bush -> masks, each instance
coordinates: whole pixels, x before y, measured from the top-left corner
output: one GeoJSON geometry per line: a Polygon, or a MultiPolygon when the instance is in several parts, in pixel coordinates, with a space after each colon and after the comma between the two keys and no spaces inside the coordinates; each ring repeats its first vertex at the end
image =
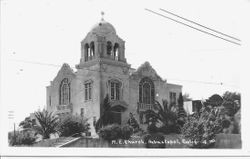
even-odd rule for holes
{"type": "Polygon", "coordinates": [[[181,132],[181,126],[177,124],[175,125],[164,126],[160,128],[159,127],[159,132],[166,134],[172,134],[170,133],[180,134],[181,132]]]}
{"type": "Polygon", "coordinates": [[[155,133],[153,134],[148,134],[144,136],[144,141],[146,144],[146,148],[165,148],[165,146],[166,146],[164,142],[165,138],[163,134],[161,133],[155,133]],[[150,141],[154,141],[156,143],[151,143],[150,141]]]}
{"type": "Polygon", "coordinates": [[[234,127],[235,129],[233,131],[234,134],[241,134],[241,111],[239,108],[238,112],[234,115],[234,127]]]}
{"type": "Polygon", "coordinates": [[[203,107],[200,113],[196,113],[191,116],[188,117],[186,122],[183,127],[182,130],[183,137],[189,141],[191,143],[190,146],[194,148],[207,148],[212,147],[215,143],[215,135],[220,132],[221,132],[222,128],[221,124],[221,120],[219,117],[219,111],[216,111],[217,108],[205,107],[203,107]]]}
{"type": "Polygon", "coordinates": [[[149,124],[147,128],[147,132],[150,134],[153,134],[159,132],[159,128],[157,127],[155,123],[151,123],[153,124],[149,124]]]}
{"type": "Polygon", "coordinates": [[[75,116],[70,115],[61,120],[63,121],[61,123],[59,126],[59,135],[65,137],[71,136],[74,135],[79,135],[79,136],[84,132],[88,132],[89,128],[89,124],[87,123],[87,119],[84,119],[80,117],[76,116],[75,116]]]}
{"type": "Polygon", "coordinates": [[[16,145],[30,145],[34,144],[36,140],[35,133],[31,131],[24,131],[20,132],[16,132],[15,136],[14,137],[14,133],[9,133],[9,145],[13,146],[16,145]]]}
{"type": "Polygon", "coordinates": [[[122,137],[121,135],[122,139],[124,139],[128,140],[131,136],[133,133],[133,128],[132,127],[128,125],[125,125],[121,127],[121,129],[122,137]]]}
{"type": "Polygon", "coordinates": [[[108,141],[115,140],[121,138],[121,133],[122,135],[121,128],[118,124],[110,124],[112,125],[108,125],[104,127],[99,130],[99,136],[103,139],[108,141]]]}
{"type": "Polygon", "coordinates": [[[100,131],[98,133],[101,138],[108,141],[120,139],[129,139],[133,132],[133,128],[131,126],[127,125],[121,126],[117,124],[110,124],[112,125],[108,125],[100,129],[100,131]]]}

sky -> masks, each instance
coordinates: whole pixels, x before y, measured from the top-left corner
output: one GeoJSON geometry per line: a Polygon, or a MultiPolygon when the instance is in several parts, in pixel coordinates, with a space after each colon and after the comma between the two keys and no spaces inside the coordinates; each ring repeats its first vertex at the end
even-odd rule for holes
{"type": "MultiPolygon", "coordinates": [[[[242,21],[241,17],[249,6],[249,0],[206,0],[202,1],[198,0],[191,0],[187,1],[181,0],[170,1],[166,0],[138,0],[134,1],[130,0],[74,0],[70,1],[64,0],[1,0],[1,106],[5,107],[4,111],[8,114],[8,111],[14,111],[14,117],[13,121],[8,121],[18,123],[33,112],[44,107],[46,103],[46,88],[56,75],[63,63],[67,63],[73,68],[80,60],[80,42],[95,24],[101,20],[101,11],[105,12],[104,19],[112,24],[115,28],[118,35],[125,41],[125,54],[127,61],[133,68],[137,68],[146,61],[149,61],[152,66],[162,78],[167,80],[167,82],[183,85],[183,93],[188,93],[192,99],[205,99],[214,94],[222,94],[226,91],[234,91],[241,92],[241,64],[242,56],[238,56],[243,52],[242,47],[197,31],[146,11],[145,8],[151,9],[160,13],[159,8],[165,9],[206,26],[238,38],[242,40],[244,36],[242,21]],[[206,84],[207,81],[214,84],[206,84]],[[223,85],[216,84],[214,83],[223,83],[223,85]]],[[[164,14],[169,16],[174,18],[172,15],[164,14]]]]}

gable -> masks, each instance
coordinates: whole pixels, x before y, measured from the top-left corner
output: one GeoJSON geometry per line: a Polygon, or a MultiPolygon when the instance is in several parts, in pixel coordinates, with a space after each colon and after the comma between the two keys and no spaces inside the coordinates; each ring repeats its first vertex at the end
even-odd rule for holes
{"type": "Polygon", "coordinates": [[[64,78],[68,78],[71,79],[76,76],[75,75],[75,74],[72,68],[66,63],[64,63],[61,68],[58,72],[56,77],[55,77],[53,81],[60,81],[64,78]]]}
{"type": "Polygon", "coordinates": [[[152,77],[150,78],[154,79],[158,80],[163,81],[162,79],[152,67],[149,62],[147,62],[143,63],[140,67],[137,67],[139,68],[130,75],[133,76],[137,76],[144,77],[142,76],[152,77]]]}

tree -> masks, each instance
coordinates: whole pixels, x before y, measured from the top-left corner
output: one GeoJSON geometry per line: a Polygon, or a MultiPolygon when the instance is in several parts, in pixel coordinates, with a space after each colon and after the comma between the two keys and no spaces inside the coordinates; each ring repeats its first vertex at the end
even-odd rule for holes
{"type": "Polygon", "coordinates": [[[43,139],[48,139],[50,136],[50,134],[55,133],[57,132],[58,124],[59,126],[59,121],[58,117],[55,116],[51,113],[53,112],[49,112],[46,110],[41,111],[35,112],[35,116],[39,123],[38,125],[34,126],[34,130],[39,134],[43,136],[43,139]]]}
{"type": "Polygon", "coordinates": [[[32,127],[36,124],[33,122],[32,121],[30,118],[31,117],[26,117],[24,121],[20,122],[19,127],[23,128],[24,129],[29,129],[34,128],[32,127]]]}
{"type": "Polygon", "coordinates": [[[212,95],[211,97],[209,97],[207,101],[206,100],[207,105],[212,105],[210,106],[216,107],[221,106],[222,102],[223,104],[223,99],[220,95],[216,94],[212,95]]]}
{"type": "Polygon", "coordinates": [[[186,113],[185,112],[183,105],[183,98],[182,93],[179,94],[178,103],[178,124],[181,126],[183,126],[185,122],[186,113]]]}
{"type": "Polygon", "coordinates": [[[100,128],[101,128],[107,125],[112,123],[111,114],[111,106],[109,100],[108,93],[104,99],[103,103],[102,103],[101,107],[103,110],[103,111],[100,117],[97,121],[95,126],[96,132],[98,132],[100,128]]]}
{"type": "Polygon", "coordinates": [[[223,95],[222,97],[224,101],[223,106],[225,107],[227,114],[227,115],[231,116],[231,117],[235,115],[240,108],[241,106],[241,97],[240,93],[234,92],[232,92],[226,91],[223,95]]]}
{"type": "Polygon", "coordinates": [[[35,143],[36,138],[36,134],[32,131],[17,131],[15,134],[15,136],[13,132],[9,132],[8,137],[9,141],[9,145],[11,146],[18,145],[31,145],[35,143]]]}

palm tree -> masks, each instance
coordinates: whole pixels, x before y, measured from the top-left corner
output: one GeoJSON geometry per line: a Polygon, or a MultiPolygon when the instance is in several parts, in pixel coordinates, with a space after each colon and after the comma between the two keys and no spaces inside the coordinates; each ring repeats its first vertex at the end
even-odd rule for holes
{"type": "Polygon", "coordinates": [[[145,111],[146,119],[150,119],[151,117],[151,121],[154,123],[158,123],[157,122],[161,123],[161,126],[159,131],[161,131],[165,133],[173,132],[177,131],[178,127],[177,129],[177,116],[176,112],[174,112],[171,106],[168,106],[168,102],[165,100],[163,100],[163,106],[157,101],[155,101],[154,106],[154,110],[149,110],[145,111]],[[175,128],[176,130],[174,130],[175,128]]]}
{"type": "Polygon", "coordinates": [[[39,112],[35,112],[35,116],[39,123],[35,127],[34,125],[34,130],[39,134],[43,136],[43,139],[48,139],[50,136],[50,134],[55,133],[57,132],[57,128],[59,124],[59,118],[53,115],[52,112],[48,112],[47,110],[43,110],[42,112],[38,111],[39,112]]]}

